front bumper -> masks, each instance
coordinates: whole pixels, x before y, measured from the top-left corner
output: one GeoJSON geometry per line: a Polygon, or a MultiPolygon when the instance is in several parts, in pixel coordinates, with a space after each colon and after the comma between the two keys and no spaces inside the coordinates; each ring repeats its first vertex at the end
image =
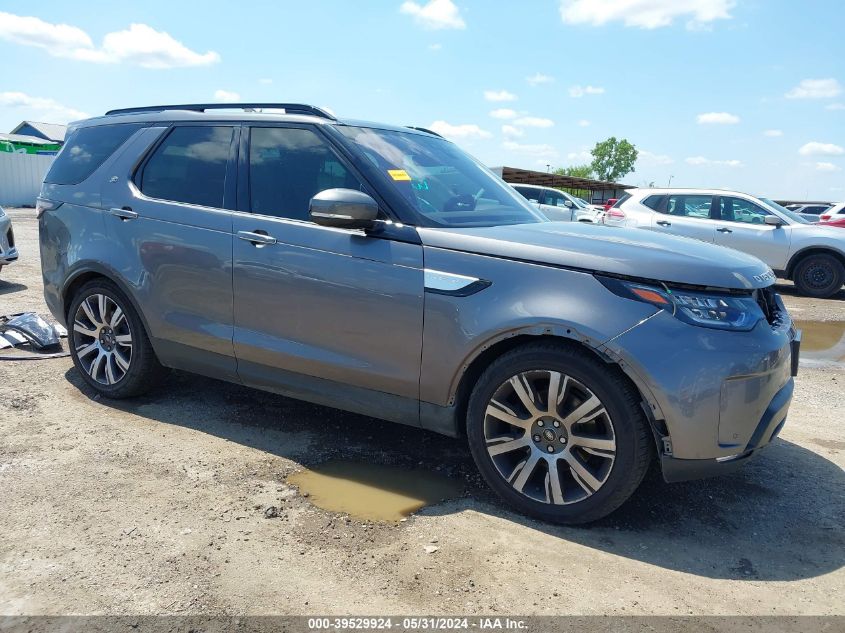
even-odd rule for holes
{"type": "Polygon", "coordinates": [[[660,446],[661,460],[667,480],[682,480],[727,471],[743,462],[777,435],[785,420],[793,390],[792,366],[794,330],[788,317],[774,326],[762,320],[751,332],[732,332],[688,325],[663,311],[606,344],[606,350],[635,381],[649,404],[660,446]]]}
{"type": "Polygon", "coordinates": [[[13,263],[18,259],[18,252],[14,240],[14,234],[11,225],[11,221],[6,215],[0,218],[0,267],[13,263]]]}

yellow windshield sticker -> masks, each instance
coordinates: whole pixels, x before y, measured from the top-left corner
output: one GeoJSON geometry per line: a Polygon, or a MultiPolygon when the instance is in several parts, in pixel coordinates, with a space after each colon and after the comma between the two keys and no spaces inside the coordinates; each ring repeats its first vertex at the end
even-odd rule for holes
{"type": "Polygon", "coordinates": [[[399,169],[392,170],[388,170],[388,173],[393,180],[398,181],[410,181],[411,179],[409,175],[405,170],[399,169]]]}

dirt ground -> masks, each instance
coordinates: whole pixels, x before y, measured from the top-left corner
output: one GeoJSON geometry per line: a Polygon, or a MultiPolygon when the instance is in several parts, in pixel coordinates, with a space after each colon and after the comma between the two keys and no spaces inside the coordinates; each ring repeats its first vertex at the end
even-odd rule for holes
{"type": "MultiPolygon", "coordinates": [[[[734,477],[667,486],[653,470],[635,496],[612,516],[588,527],[566,528],[547,525],[510,512],[484,487],[462,442],[419,431],[178,372],[157,393],[137,400],[113,402],[98,398],[75,373],[69,358],[0,364],[0,614],[628,614],[845,614],[845,473],[845,371],[841,366],[807,363],[801,370],[788,423],[775,443],[734,477]],[[427,507],[404,522],[365,522],[321,510],[285,481],[289,474],[332,458],[438,471],[462,484],[463,496],[427,507]],[[280,508],[277,518],[264,517],[269,505],[280,508]]],[[[29,310],[44,312],[34,211],[12,209],[21,260],[0,272],[0,314],[29,310]]],[[[798,298],[787,283],[781,288],[796,319],[845,322],[845,292],[826,302],[798,298]]]]}

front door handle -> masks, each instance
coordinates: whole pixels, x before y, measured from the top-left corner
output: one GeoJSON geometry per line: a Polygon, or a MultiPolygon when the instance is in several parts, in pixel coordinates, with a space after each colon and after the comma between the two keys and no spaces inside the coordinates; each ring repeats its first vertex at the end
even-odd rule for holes
{"type": "Polygon", "coordinates": [[[722,227],[717,229],[717,231],[721,233],[731,233],[733,232],[732,229],[726,227],[722,227]]]}
{"type": "Polygon", "coordinates": [[[662,226],[667,227],[672,225],[671,222],[670,222],[662,220],[661,221],[657,221],[656,224],[662,226]]]}
{"type": "Polygon", "coordinates": [[[272,245],[277,243],[277,239],[263,231],[257,230],[253,232],[245,231],[240,231],[236,234],[238,238],[249,242],[255,246],[272,245]]]}
{"type": "Polygon", "coordinates": [[[120,208],[109,208],[108,212],[124,221],[129,220],[135,219],[138,217],[138,213],[133,211],[130,207],[124,207],[120,208]]]}

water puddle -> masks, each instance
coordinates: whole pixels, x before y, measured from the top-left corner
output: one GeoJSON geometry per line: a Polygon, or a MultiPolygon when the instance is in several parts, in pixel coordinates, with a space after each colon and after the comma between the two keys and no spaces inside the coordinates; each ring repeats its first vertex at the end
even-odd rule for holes
{"type": "Polygon", "coordinates": [[[801,347],[801,364],[809,366],[826,366],[833,365],[845,367],[845,321],[803,321],[799,320],[794,323],[803,333],[801,347]]]}
{"type": "Polygon", "coordinates": [[[463,488],[461,483],[434,472],[374,464],[340,461],[332,461],[289,476],[286,481],[297,486],[302,494],[307,493],[311,502],[328,511],[347,514],[362,520],[396,522],[428,505],[459,496],[463,488]]]}

